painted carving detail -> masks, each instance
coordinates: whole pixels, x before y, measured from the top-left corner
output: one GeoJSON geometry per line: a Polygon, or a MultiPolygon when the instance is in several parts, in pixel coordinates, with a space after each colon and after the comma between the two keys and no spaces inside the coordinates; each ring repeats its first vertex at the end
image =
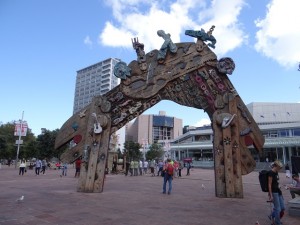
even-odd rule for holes
{"type": "Polygon", "coordinates": [[[131,69],[127,66],[125,62],[119,62],[115,65],[114,70],[114,75],[119,78],[122,79],[126,79],[126,78],[131,76],[131,69]]]}
{"type": "Polygon", "coordinates": [[[170,34],[166,34],[165,31],[161,30],[158,30],[156,34],[164,39],[164,42],[159,51],[157,56],[157,60],[160,62],[163,62],[166,56],[168,50],[172,53],[176,53],[177,51],[177,47],[172,41],[170,37],[172,36],[170,34]]]}
{"type": "Polygon", "coordinates": [[[230,76],[233,72],[235,68],[235,64],[233,60],[232,59],[228,57],[223,57],[225,58],[222,58],[218,61],[217,68],[220,73],[230,74],[230,76]]]}
{"type": "Polygon", "coordinates": [[[187,30],[186,29],[185,34],[189,36],[194,37],[205,42],[208,41],[212,42],[207,44],[207,45],[212,48],[215,48],[216,40],[212,34],[213,30],[214,30],[215,26],[212,26],[208,32],[206,33],[204,29],[199,30],[201,31],[187,30]]]}

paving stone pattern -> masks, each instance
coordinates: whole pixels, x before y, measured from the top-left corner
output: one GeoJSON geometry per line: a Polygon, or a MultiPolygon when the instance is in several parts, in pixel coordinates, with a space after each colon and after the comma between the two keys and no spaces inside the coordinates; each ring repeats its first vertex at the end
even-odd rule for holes
{"type": "MultiPolygon", "coordinates": [[[[185,168],[181,178],[174,178],[172,195],[162,194],[162,177],[152,177],[148,174],[142,176],[106,175],[103,193],[80,193],[76,191],[78,178],[74,178],[75,170],[71,165],[68,171],[68,175],[60,178],[60,170],[47,170],[45,175],[35,176],[34,171],[30,170],[23,176],[18,176],[18,170],[13,167],[2,166],[0,173],[0,225],[18,225],[22,224],[31,225],[120,225],[221,225],[254,225],[257,220],[260,225],[271,225],[267,216],[271,209],[267,201],[267,193],[261,192],[258,180],[258,172],[253,172],[243,177],[244,198],[240,199],[220,198],[215,197],[214,171],[210,169],[200,169],[192,168],[190,176],[185,176],[185,168]],[[23,195],[24,201],[16,201],[23,195]]],[[[284,225],[300,225],[300,217],[288,216],[288,209],[282,221],[284,225]]],[[[285,178],[285,173],[280,173],[280,180],[282,184],[291,183],[291,179],[285,178]]],[[[286,208],[291,197],[288,191],[284,189],[286,208]]]]}

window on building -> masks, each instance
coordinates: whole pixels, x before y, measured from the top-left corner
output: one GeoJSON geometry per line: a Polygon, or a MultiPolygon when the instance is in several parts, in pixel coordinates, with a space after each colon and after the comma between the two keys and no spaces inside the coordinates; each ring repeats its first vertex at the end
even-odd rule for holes
{"type": "Polygon", "coordinates": [[[287,130],[278,130],[278,133],[279,137],[288,137],[289,135],[289,131],[287,130]]]}
{"type": "Polygon", "coordinates": [[[300,136],[300,129],[299,128],[297,129],[293,129],[292,131],[292,135],[295,136],[300,136]]]}
{"type": "Polygon", "coordinates": [[[153,127],[153,142],[157,142],[159,140],[168,140],[172,139],[172,134],[173,128],[169,127],[164,127],[160,126],[162,127],[153,127]]]}
{"type": "Polygon", "coordinates": [[[195,141],[206,141],[210,140],[210,135],[196,135],[195,137],[195,141]]]}

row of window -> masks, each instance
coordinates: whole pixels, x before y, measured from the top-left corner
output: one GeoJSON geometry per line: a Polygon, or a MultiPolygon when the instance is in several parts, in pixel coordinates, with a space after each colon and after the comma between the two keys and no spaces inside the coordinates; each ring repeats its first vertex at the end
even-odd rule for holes
{"type": "MultiPolygon", "coordinates": [[[[300,136],[300,128],[297,128],[293,129],[287,129],[273,130],[262,131],[264,137],[267,138],[287,137],[291,137],[300,136]]],[[[196,135],[192,137],[186,139],[182,142],[188,143],[186,142],[203,141],[208,141],[213,139],[213,134],[207,134],[205,135],[196,135]]]]}
{"type": "Polygon", "coordinates": [[[170,140],[172,137],[172,133],[173,129],[170,127],[153,127],[153,141],[155,142],[159,140],[170,140]]]}
{"type": "Polygon", "coordinates": [[[276,137],[289,137],[300,136],[300,128],[297,128],[293,129],[288,129],[274,130],[264,131],[262,132],[265,137],[271,137],[269,138],[276,137]]]}

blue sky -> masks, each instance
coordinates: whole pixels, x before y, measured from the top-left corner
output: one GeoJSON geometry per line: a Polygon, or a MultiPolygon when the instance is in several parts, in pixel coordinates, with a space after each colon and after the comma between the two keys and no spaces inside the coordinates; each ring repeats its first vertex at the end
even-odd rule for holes
{"type": "MultiPolygon", "coordinates": [[[[171,34],[173,42],[195,41],[191,37],[185,36],[184,31],[188,29],[197,30],[201,28],[208,30],[212,25],[216,26],[213,34],[217,40],[215,52],[219,58],[226,56],[235,60],[236,69],[230,78],[245,103],[258,102],[300,102],[300,72],[298,68],[300,57],[300,0],[294,0],[176,0],[106,0],[21,0],[0,0],[0,97],[0,122],[5,123],[20,119],[24,110],[24,118],[35,135],[39,135],[42,128],[53,130],[60,127],[72,115],[76,75],[76,71],[110,57],[119,58],[127,63],[137,58],[130,39],[138,36],[140,42],[144,43],[146,52],[160,48],[163,40],[157,36],[156,31],[161,29],[171,34]]],[[[184,125],[199,125],[208,123],[208,117],[203,111],[180,106],[171,102],[164,101],[144,112],[148,114],[158,114],[159,110],[167,111],[167,115],[182,118],[184,125]]]]}

